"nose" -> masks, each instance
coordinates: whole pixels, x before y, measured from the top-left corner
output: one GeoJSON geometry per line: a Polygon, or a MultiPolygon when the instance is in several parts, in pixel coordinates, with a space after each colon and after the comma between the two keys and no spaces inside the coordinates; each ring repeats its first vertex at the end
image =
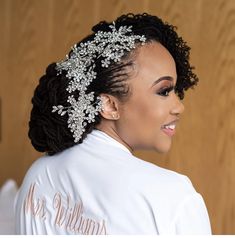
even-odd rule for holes
{"type": "Polygon", "coordinates": [[[179,115],[183,113],[185,108],[183,104],[180,100],[178,96],[176,94],[172,94],[174,95],[173,101],[174,101],[173,105],[171,109],[171,114],[175,115],[179,115]]]}

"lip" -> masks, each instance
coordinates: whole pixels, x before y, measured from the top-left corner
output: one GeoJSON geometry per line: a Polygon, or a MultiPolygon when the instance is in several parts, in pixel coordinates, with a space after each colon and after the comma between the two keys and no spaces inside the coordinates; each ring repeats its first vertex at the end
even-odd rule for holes
{"type": "Polygon", "coordinates": [[[168,129],[165,128],[161,130],[166,134],[171,137],[175,134],[175,129],[171,130],[173,129],[168,129]]]}
{"type": "Polygon", "coordinates": [[[180,120],[178,119],[175,120],[170,122],[166,124],[161,127],[162,131],[169,136],[172,137],[175,133],[176,132],[175,129],[165,128],[165,126],[171,125],[175,125],[176,127],[176,123],[180,120]]]}

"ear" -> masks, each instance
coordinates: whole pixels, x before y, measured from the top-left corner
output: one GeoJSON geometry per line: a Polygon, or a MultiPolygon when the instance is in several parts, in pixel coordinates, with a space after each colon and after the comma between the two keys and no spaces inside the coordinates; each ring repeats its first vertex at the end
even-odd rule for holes
{"type": "Polygon", "coordinates": [[[102,103],[102,108],[100,113],[102,116],[104,118],[108,120],[118,120],[120,116],[119,111],[119,104],[120,104],[119,100],[115,97],[111,95],[107,94],[102,94],[100,95],[102,103]]]}

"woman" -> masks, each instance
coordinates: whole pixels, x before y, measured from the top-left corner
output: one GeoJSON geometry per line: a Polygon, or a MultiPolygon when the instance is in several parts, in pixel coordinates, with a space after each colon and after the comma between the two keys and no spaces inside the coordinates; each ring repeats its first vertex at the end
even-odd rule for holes
{"type": "Polygon", "coordinates": [[[46,155],[34,162],[24,179],[16,204],[16,228],[18,234],[210,234],[211,230],[207,210],[200,194],[196,192],[189,179],[185,176],[136,158],[132,153],[134,149],[153,149],[161,153],[169,151],[176,126],[184,107],[180,100],[184,99],[184,91],[196,85],[198,80],[189,63],[189,47],[177,34],[174,27],[164,22],[157,17],[146,14],[138,15],[128,14],[120,17],[113,23],[102,22],[93,27],[93,33],[74,46],[65,60],[49,65],[44,76],[42,76],[32,99],[33,106],[29,126],[29,137],[35,149],[41,152],[46,152],[46,155]]]}

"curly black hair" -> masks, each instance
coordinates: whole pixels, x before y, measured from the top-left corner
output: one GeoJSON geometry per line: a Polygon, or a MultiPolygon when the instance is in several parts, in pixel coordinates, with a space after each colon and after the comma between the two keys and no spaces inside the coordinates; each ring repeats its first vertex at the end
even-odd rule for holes
{"type": "MultiPolygon", "coordinates": [[[[34,148],[40,152],[45,152],[49,155],[52,155],[75,145],[74,139],[67,125],[68,115],[61,116],[56,113],[52,113],[52,105],[68,105],[67,99],[68,93],[66,89],[70,80],[66,76],[66,71],[59,75],[55,69],[56,63],[52,63],[47,67],[45,75],[40,78],[39,83],[34,92],[32,100],[33,106],[29,123],[29,130],[28,135],[34,148]]],[[[115,25],[118,30],[120,26],[132,26],[132,33],[140,35],[145,35],[147,42],[159,42],[167,49],[175,60],[177,73],[177,81],[175,91],[181,101],[184,97],[184,91],[190,88],[197,84],[198,80],[197,76],[193,72],[193,68],[189,62],[190,47],[188,47],[186,43],[176,32],[176,27],[165,22],[156,16],[153,16],[146,13],[142,14],[130,14],[119,16],[115,21],[115,25]]],[[[133,64],[134,59],[131,53],[126,53],[123,57],[121,63],[113,63],[107,68],[101,67],[101,63],[98,59],[94,68],[97,73],[97,78],[88,86],[88,92],[93,91],[96,97],[102,93],[105,93],[116,96],[119,100],[124,101],[128,100],[128,96],[130,95],[128,86],[125,82],[127,81],[129,75],[125,69],[133,64]]],[[[93,39],[96,32],[101,31],[110,31],[110,23],[103,21],[92,28],[93,33],[89,35],[77,44],[93,39]]],[[[94,128],[101,120],[101,116],[97,115],[94,122],[87,125],[86,130],[78,143],[82,143],[84,139],[94,128]]],[[[73,94],[78,97],[77,91],[73,94]]]]}

